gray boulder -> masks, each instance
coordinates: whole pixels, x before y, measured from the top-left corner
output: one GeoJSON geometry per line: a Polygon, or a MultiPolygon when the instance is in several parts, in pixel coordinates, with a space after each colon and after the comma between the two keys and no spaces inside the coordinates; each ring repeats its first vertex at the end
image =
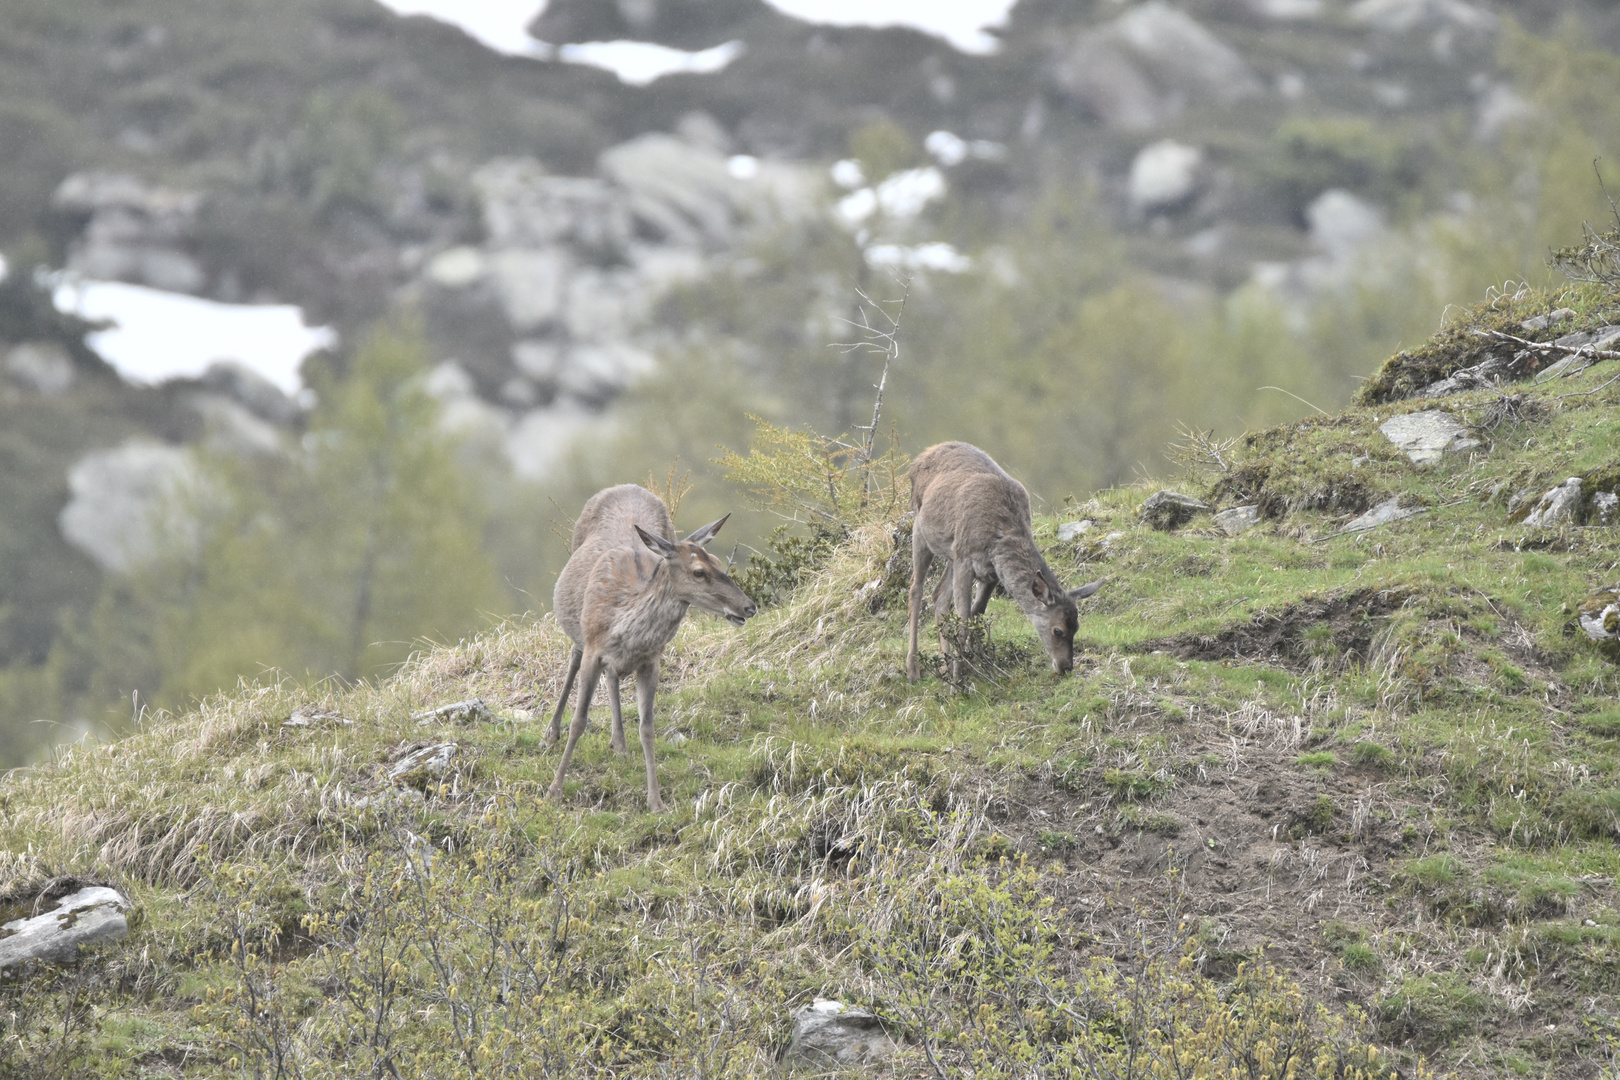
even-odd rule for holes
{"type": "Polygon", "coordinates": [[[1156,529],[1163,531],[1176,528],[1191,520],[1196,514],[1208,512],[1212,509],[1209,504],[1187,495],[1168,491],[1159,491],[1145,500],[1140,511],[1142,519],[1156,529]]]}
{"type": "Polygon", "coordinates": [[[1229,536],[1239,535],[1258,524],[1260,517],[1258,505],[1247,505],[1226,509],[1214,515],[1214,524],[1229,536]]]}
{"type": "Polygon", "coordinates": [[[627,195],[596,178],[552,176],[533,158],[499,158],[486,163],[473,174],[472,183],[479,196],[486,233],[493,247],[544,248],[566,243],[603,254],[620,255],[627,249],[633,232],[627,195]]]}
{"type": "Polygon", "coordinates": [[[388,774],[389,779],[404,786],[420,788],[430,781],[440,779],[449,774],[459,747],[456,742],[446,742],[417,747],[409,751],[390,767],[388,774]]]}
{"type": "Polygon", "coordinates": [[[1567,524],[1573,524],[1581,504],[1582,494],[1582,478],[1577,476],[1567,479],[1518,512],[1523,512],[1522,523],[1530,527],[1555,527],[1567,524]]]}
{"type": "Polygon", "coordinates": [[[67,391],[74,382],[75,372],[72,360],[60,343],[47,342],[25,342],[14,347],[6,354],[5,373],[14,381],[46,397],[56,396],[67,391]]]}
{"type": "Polygon", "coordinates": [[[1260,93],[1263,86],[1238,53],[1186,13],[1162,0],[1148,0],[1100,28],[1082,33],[1056,55],[1048,71],[1058,88],[1090,109],[1111,127],[1122,130],[1146,130],[1182,112],[1191,103],[1205,98],[1227,103],[1260,93]]]}
{"type": "Polygon", "coordinates": [[[82,232],[70,248],[66,268],[89,278],[125,281],[174,292],[195,293],[206,283],[206,275],[200,263],[184,249],[202,203],[199,195],[151,187],[129,174],[81,171],[66,178],[52,195],[52,208],[66,217],[86,219],[82,232]]]}
{"type": "Polygon", "coordinates": [[[1199,148],[1167,139],[1153,143],[1139,151],[1133,160],[1128,179],[1128,195],[1133,209],[1141,214],[1171,209],[1186,202],[1198,190],[1203,153],[1199,148]]]}
{"type": "Polygon", "coordinates": [[[1467,428],[1445,410],[1427,410],[1393,417],[1380,426],[1380,430],[1417,465],[1424,466],[1439,461],[1444,453],[1461,451],[1478,447],[1481,442],[1469,437],[1467,428]]]}
{"type": "Polygon", "coordinates": [[[749,199],[748,188],[729,172],[726,157],[715,149],[666,134],[649,133],[609,149],[599,159],[599,172],[627,193],[631,213],[663,238],[665,245],[716,250],[728,248],[736,240],[739,211],[749,199]]]}
{"type": "Polygon", "coordinates": [[[118,890],[103,886],[86,886],[58,899],[42,914],[12,919],[0,925],[0,972],[28,962],[67,963],[75,961],[82,947],[120,939],[129,932],[128,915],[134,905],[118,890]]]}
{"type": "Polygon", "coordinates": [[[1090,519],[1083,519],[1078,521],[1062,523],[1058,526],[1057,533],[1058,539],[1063,542],[1071,542],[1077,539],[1094,527],[1094,522],[1090,519]]]}
{"type": "Polygon", "coordinates": [[[800,1009],[793,1015],[794,1033],[784,1059],[789,1065],[804,1065],[821,1067],[865,1065],[881,1061],[893,1054],[899,1047],[878,1017],[867,1010],[830,1000],[819,1000],[800,1009]]]}
{"type": "Polygon", "coordinates": [[[196,544],[196,525],[184,511],[182,500],[200,479],[193,456],[183,448],[136,439],[112,449],[87,454],[72,467],[68,476],[71,498],[57,519],[64,538],[110,573],[128,573],[149,561],[170,545],[189,547],[196,544]]]}
{"type": "Polygon", "coordinates": [[[1399,497],[1393,497],[1370,509],[1347,524],[1340,530],[1341,534],[1364,531],[1424,513],[1424,508],[1414,508],[1402,509],[1399,505],[1399,497]]]}

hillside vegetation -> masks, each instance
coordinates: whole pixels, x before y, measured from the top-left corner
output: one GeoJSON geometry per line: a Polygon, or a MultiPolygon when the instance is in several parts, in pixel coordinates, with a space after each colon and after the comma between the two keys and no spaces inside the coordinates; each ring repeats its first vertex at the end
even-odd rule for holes
{"type": "MultiPolygon", "coordinates": [[[[1578,603],[1620,576],[1613,525],[1522,526],[1509,509],[1577,474],[1604,492],[1620,478],[1620,391],[1612,359],[1580,373],[1431,400],[1369,403],[1222,443],[1190,438],[1180,489],[1224,506],[1260,505],[1261,523],[1233,538],[1202,518],[1159,532],[1138,515],[1156,485],[1123,486],[1037,516],[1037,540],[1070,584],[1107,574],[1111,582],[1082,608],[1074,676],[1054,679],[1015,607],[995,600],[970,683],[905,682],[905,523],[879,520],[782,556],[807,561],[743,630],[694,615],[669,652],[659,704],[659,772],[672,813],[645,814],[640,756],[614,756],[601,721],[583,738],[560,803],[542,799],[557,761],[541,740],[565,667],[567,642],[550,618],[517,620],[419,655],[390,680],[346,688],[265,677],[108,744],[82,744],[0,781],[0,917],[73,880],[125,888],[142,913],[132,934],[78,966],[0,983],[0,1076],[745,1076],[774,1070],[795,1009],[821,996],[869,1006],[904,1037],[904,1050],[874,1072],[898,1076],[1613,1076],[1620,1029],[1620,671],[1573,621],[1578,603]],[[1481,444],[1418,469],[1378,431],[1393,414],[1438,406],[1461,418],[1481,444]],[[1366,532],[1341,533],[1349,519],[1393,497],[1420,513],[1366,532]],[[476,695],[490,709],[428,713],[476,695]],[[1074,541],[1057,540],[1059,523],[1091,521],[1074,541]]],[[[1595,284],[1493,298],[1453,317],[1421,361],[1444,375],[1467,360],[1468,331],[1570,308],[1562,333],[1614,320],[1620,294],[1595,284]]]]}

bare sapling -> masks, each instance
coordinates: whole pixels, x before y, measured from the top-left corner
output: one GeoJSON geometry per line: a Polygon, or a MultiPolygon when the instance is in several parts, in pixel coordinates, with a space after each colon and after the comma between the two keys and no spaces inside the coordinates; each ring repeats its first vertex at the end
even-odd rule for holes
{"type": "MultiPolygon", "coordinates": [[[[1076,602],[1097,592],[1105,578],[1067,592],[1041,555],[1034,541],[1031,507],[1026,489],[983,451],[963,442],[946,442],[927,449],[911,463],[913,567],[909,606],[908,680],[915,683],[920,677],[918,634],[927,578],[935,559],[945,562],[942,580],[933,597],[937,616],[943,612],[942,597],[963,620],[983,613],[996,586],[1000,585],[1031,621],[1058,675],[1073,669],[1073,640],[1079,620],[1076,602]]],[[[959,656],[966,643],[957,642],[959,656]]]]}
{"type": "Polygon", "coordinates": [[[648,807],[654,812],[664,810],[655,769],[653,707],[662,653],[691,605],[741,625],[757,611],[755,603],[734,584],[721,563],[704,548],[731,515],[724,516],[677,542],[666,504],[646,488],[626,484],[602,490],[588,500],[572,532],[572,552],[554,591],[554,614],[573,643],[567,672],[545,743],[553,746],[561,734],[560,720],[577,675],[583,672],[574,717],[549,796],[560,799],[564,774],[587,723],[590,703],[599,680],[606,675],[612,717],[611,744],[618,753],[627,753],[621,710],[620,682],[625,675],[635,674],[641,744],[646,762],[648,807]]]}

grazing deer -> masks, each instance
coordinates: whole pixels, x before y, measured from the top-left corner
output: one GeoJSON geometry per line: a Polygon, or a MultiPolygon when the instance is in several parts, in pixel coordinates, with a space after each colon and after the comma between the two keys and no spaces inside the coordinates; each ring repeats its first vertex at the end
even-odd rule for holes
{"type": "Polygon", "coordinates": [[[554,591],[554,613],[573,642],[566,678],[549,728],[548,747],[560,737],[560,720],[576,677],[583,670],[575,713],[549,797],[561,798],[564,773],[587,722],[589,706],[599,679],[606,674],[612,717],[612,748],[627,753],[621,712],[620,679],[634,672],[650,811],[663,811],[654,761],[653,705],[662,653],[691,604],[741,625],[758,607],[730,579],[722,565],[703,548],[729,519],[729,514],[677,542],[667,508],[657,496],[640,486],[626,484],[602,490],[588,500],[572,533],[572,552],[554,591]]]}
{"type": "Polygon", "coordinates": [[[918,629],[927,576],[935,558],[946,561],[944,576],[934,595],[936,613],[944,611],[939,599],[949,593],[951,608],[964,618],[983,613],[996,586],[1000,584],[1030,619],[1058,675],[1073,670],[1073,639],[1078,619],[1076,601],[1091,595],[1105,582],[1100,580],[1066,593],[1035,545],[1030,504],[1026,489],[980,449],[961,442],[946,442],[927,449],[911,463],[913,526],[913,574],[910,592],[907,673],[910,682],[919,680],[918,629]]]}

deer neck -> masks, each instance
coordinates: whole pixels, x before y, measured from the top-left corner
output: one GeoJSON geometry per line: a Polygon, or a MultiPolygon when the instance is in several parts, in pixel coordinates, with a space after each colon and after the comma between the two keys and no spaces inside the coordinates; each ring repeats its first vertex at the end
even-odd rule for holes
{"type": "Polygon", "coordinates": [[[677,595],[672,574],[666,564],[661,561],[655,567],[646,586],[616,621],[616,637],[633,652],[659,651],[674,637],[690,603],[677,595]]]}
{"type": "Polygon", "coordinates": [[[1032,579],[1049,574],[1047,565],[1029,537],[1014,535],[1003,538],[996,546],[993,556],[993,563],[1000,585],[1027,615],[1045,606],[1032,592],[1030,586],[1032,579]]]}

